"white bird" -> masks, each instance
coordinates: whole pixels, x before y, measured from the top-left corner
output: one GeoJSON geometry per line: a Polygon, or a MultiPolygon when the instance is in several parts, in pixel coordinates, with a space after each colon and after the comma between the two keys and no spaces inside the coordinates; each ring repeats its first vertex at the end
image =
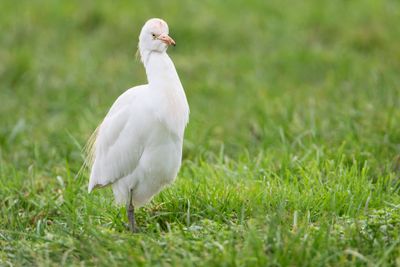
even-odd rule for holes
{"type": "Polygon", "coordinates": [[[165,186],[174,181],[181,164],[184,131],[189,118],[189,108],[184,90],[172,61],[166,52],[169,45],[175,45],[175,41],[169,36],[169,29],[167,23],[161,19],[154,18],[147,21],[141,31],[138,45],[140,56],[146,70],[148,84],[133,87],[119,96],[89,142],[90,149],[89,162],[91,170],[88,188],[89,193],[96,187],[112,186],[115,199],[118,204],[126,203],[130,230],[137,231],[134,213],[134,207],[139,207],[145,204],[165,186]]]}

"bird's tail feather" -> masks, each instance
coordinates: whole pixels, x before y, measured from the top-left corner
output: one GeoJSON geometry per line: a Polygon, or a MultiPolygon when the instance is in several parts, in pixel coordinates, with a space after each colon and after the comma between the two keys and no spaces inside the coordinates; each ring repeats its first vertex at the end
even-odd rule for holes
{"type": "Polygon", "coordinates": [[[78,176],[81,175],[81,174],[85,168],[88,168],[90,170],[93,164],[94,160],[95,147],[95,143],[99,128],[99,125],[92,134],[85,145],[82,150],[85,159],[78,173],[78,176]]]}

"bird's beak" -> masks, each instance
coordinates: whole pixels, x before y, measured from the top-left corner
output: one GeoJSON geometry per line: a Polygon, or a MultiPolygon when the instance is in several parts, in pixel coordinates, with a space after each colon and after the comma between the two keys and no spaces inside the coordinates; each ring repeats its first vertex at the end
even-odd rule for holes
{"type": "Polygon", "coordinates": [[[167,44],[167,45],[171,45],[176,46],[176,44],[174,40],[168,35],[164,34],[160,35],[157,39],[158,39],[167,44]]]}

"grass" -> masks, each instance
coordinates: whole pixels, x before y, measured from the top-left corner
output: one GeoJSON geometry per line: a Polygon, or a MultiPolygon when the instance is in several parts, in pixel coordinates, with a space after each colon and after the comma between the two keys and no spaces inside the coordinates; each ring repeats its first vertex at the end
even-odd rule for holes
{"type": "Polygon", "coordinates": [[[228,3],[215,1],[157,1],[149,3],[99,1],[95,2],[3,1],[0,11],[0,122],[0,266],[57,266],[61,265],[142,266],[400,266],[400,75],[400,27],[399,1],[274,1],[232,1],[228,3]],[[169,50],[183,82],[191,108],[190,123],[186,131],[183,164],[177,181],[137,213],[141,233],[132,236],[125,228],[125,208],[115,206],[110,188],[87,194],[88,173],[77,175],[83,161],[81,149],[116,97],[129,87],[146,82],[143,66],[134,57],[138,33],[145,20],[151,17],[161,17],[169,22],[171,34],[177,42],[177,47],[169,50]]]}

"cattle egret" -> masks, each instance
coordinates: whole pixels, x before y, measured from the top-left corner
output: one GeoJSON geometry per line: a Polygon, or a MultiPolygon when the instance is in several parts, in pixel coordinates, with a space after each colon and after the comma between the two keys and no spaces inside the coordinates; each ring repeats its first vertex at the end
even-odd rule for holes
{"type": "Polygon", "coordinates": [[[148,84],[137,86],[129,89],[117,98],[100,125],[89,142],[90,151],[88,163],[91,168],[90,179],[88,187],[89,194],[94,188],[111,185],[117,204],[126,203],[130,229],[133,233],[137,231],[134,213],[134,207],[139,207],[145,204],[165,186],[174,181],[181,164],[184,130],[189,118],[189,108],[184,90],[172,61],[166,52],[169,45],[175,45],[175,41],[170,37],[167,23],[161,19],[154,18],[147,21],[140,32],[138,47],[141,59],[146,71],[148,84]]]}

